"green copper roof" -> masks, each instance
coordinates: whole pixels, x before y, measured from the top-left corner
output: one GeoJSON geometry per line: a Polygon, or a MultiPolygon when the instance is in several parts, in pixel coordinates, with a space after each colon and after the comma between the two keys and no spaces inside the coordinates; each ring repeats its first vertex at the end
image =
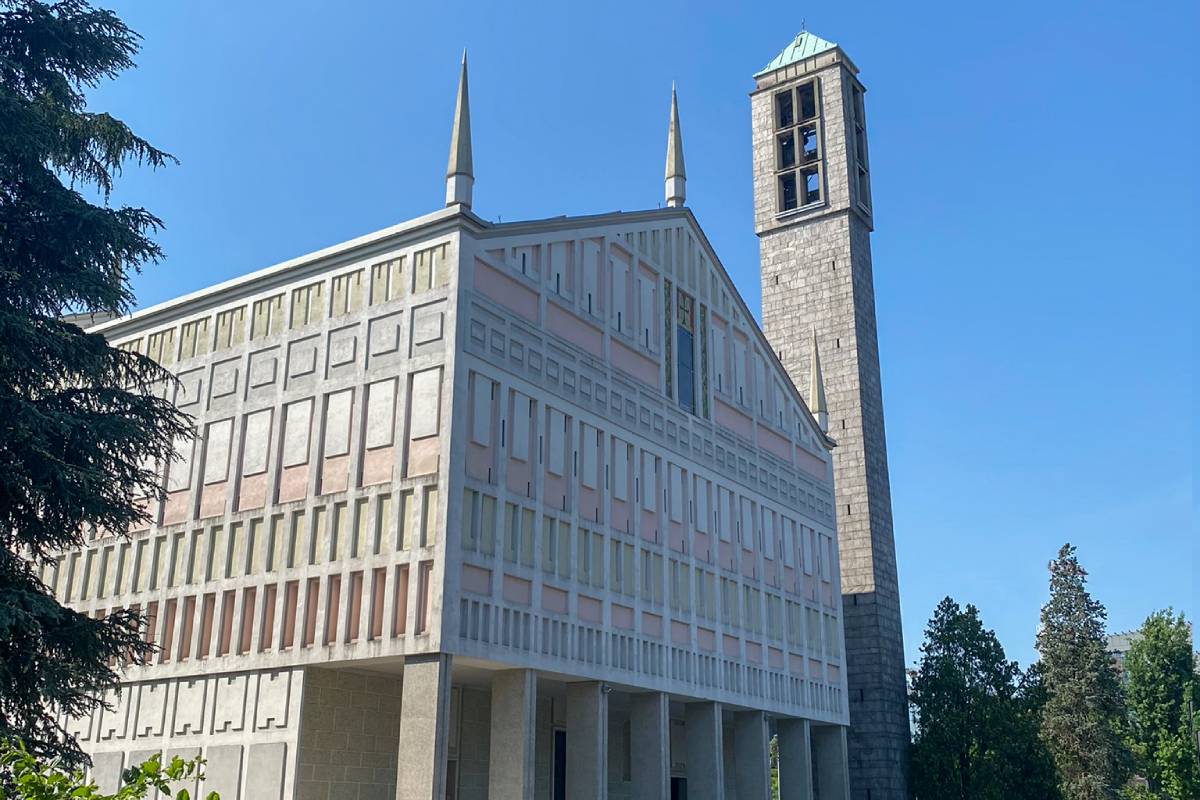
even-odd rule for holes
{"type": "Polygon", "coordinates": [[[806,31],[801,31],[792,42],[788,45],[761,70],[754,75],[755,78],[788,65],[819,54],[836,47],[836,43],[827,41],[806,31]]]}

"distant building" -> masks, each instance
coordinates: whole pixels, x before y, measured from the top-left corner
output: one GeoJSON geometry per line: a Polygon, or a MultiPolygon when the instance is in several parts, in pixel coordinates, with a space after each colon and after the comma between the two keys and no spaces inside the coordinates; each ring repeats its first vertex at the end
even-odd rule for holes
{"type": "Polygon", "coordinates": [[[759,798],[769,788],[768,738],[778,734],[784,800],[904,797],[907,730],[899,611],[869,257],[871,218],[862,85],[842,49],[804,32],[759,74],[752,97],[757,228],[763,251],[764,335],[685,202],[686,177],[678,106],[671,102],[662,209],[493,224],[472,211],[474,174],[465,58],[456,102],[444,209],[92,328],[122,347],[150,355],[179,376],[164,392],[195,419],[198,438],[178,443],[178,460],[162,470],[166,501],[148,504],[152,523],[125,539],[100,531],[43,576],[65,602],[99,616],[130,605],[147,613],[146,637],[161,649],[153,665],[129,670],[113,709],[65,723],[94,759],[94,779],[111,790],[124,767],[155,752],[205,756],[204,788],[230,800],[499,798],[759,798]],[[817,341],[830,365],[828,404],[817,341]]]}
{"type": "MultiPolygon", "coordinates": [[[[1125,667],[1125,659],[1128,652],[1131,648],[1141,637],[1140,632],[1135,630],[1113,634],[1107,637],[1106,648],[1113,660],[1123,681],[1127,680],[1128,676],[1125,667]]],[[[1200,652],[1195,653],[1195,662],[1200,670],[1200,652]]],[[[1190,621],[1187,625],[1190,637],[1192,626],[1190,621]]]]}

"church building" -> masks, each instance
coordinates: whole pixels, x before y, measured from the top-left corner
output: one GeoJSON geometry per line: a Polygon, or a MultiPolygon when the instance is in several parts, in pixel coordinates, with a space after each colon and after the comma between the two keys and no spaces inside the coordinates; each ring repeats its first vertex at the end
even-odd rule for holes
{"type": "Polygon", "coordinates": [[[869,249],[872,222],[863,97],[855,66],[838,46],[804,31],[758,74],[750,97],[756,230],[762,251],[763,326],[744,302],[688,205],[678,99],[670,97],[663,206],[646,210],[499,223],[476,215],[466,57],[457,89],[443,209],[93,327],[121,347],[149,355],[179,377],[161,390],[194,419],[196,438],[177,442],[177,460],[162,467],[164,500],[146,498],[151,523],[124,536],[97,531],[42,576],[64,602],[98,616],[128,606],[146,614],[145,636],[158,647],[152,664],[129,668],[110,708],[65,723],[93,759],[93,779],[113,791],[123,768],[156,753],[204,756],[207,776],[189,790],[230,800],[763,800],[771,795],[774,736],[782,800],[888,800],[905,796],[906,711],[869,249]]]}

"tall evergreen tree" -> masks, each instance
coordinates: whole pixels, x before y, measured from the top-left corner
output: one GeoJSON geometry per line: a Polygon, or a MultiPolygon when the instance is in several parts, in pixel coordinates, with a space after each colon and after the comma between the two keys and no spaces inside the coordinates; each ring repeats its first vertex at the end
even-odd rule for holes
{"type": "Polygon", "coordinates": [[[916,731],[913,743],[911,781],[917,800],[998,800],[1016,797],[1034,797],[1045,800],[1057,797],[1055,777],[1050,760],[1039,740],[1032,715],[1026,714],[1022,696],[1022,675],[1016,663],[1008,661],[994,632],[984,628],[977,609],[969,604],[964,610],[948,596],[939,603],[928,625],[919,667],[913,672],[910,698],[916,715],[916,731]]]}
{"type": "Polygon", "coordinates": [[[1041,611],[1041,626],[1037,638],[1046,695],[1041,724],[1042,737],[1053,758],[1059,774],[1061,791],[1065,800],[1113,800],[1119,796],[1129,775],[1129,754],[1122,737],[1124,706],[1119,680],[1105,647],[1106,610],[1086,589],[1087,573],[1077,560],[1075,548],[1067,543],[1050,564],[1050,599],[1041,611]]]}
{"type": "Polygon", "coordinates": [[[1200,796],[1200,764],[1197,757],[1197,726],[1193,704],[1197,699],[1198,680],[1195,667],[1190,627],[1181,614],[1177,616],[1169,610],[1154,613],[1143,624],[1125,657],[1126,693],[1129,718],[1128,738],[1137,773],[1147,780],[1150,796],[1164,800],[1194,800],[1200,796]]]}
{"type": "Polygon", "coordinates": [[[32,752],[79,762],[84,756],[56,719],[56,711],[76,716],[95,708],[103,691],[118,684],[114,664],[143,661],[150,649],[140,633],[141,617],[128,609],[96,619],[61,606],[39,576],[58,553],[102,532],[120,534],[148,517],[141,497],[161,495],[155,465],[170,457],[175,439],[189,434],[187,422],[162,395],[170,375],[146,357],[110,347],[106,340],[62,319],[69,311],[119,315],[132,309],[130,274],[161,255],[151,237],[161,222],[144,209],[109,205],[114,180],[127,162],[157,167],[172,160],[112,116],[87,110],[84,91],[130,67],[140,39],[111,12],[93,9],[82,0],[48,3],[19,0],[0,0],[0,737],[20,738],[32,752]]]}

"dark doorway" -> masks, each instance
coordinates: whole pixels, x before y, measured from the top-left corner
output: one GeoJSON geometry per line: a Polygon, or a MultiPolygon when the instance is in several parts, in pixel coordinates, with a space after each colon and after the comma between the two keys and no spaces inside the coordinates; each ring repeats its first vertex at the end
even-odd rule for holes
{"type": "Polygon", "coordinates": [[[670,794],[671,800],[687,800],[687,780],[683,777],[672,777],[670,780],[670,794]]]}
{"type": "Polygon", "coordinates": [[[553,745],[553,783],[552,794],[553,800],[566,800],[566,787],[565,783],[566,769],[566,731],[557,728],[554,732],[553,745]]]}

